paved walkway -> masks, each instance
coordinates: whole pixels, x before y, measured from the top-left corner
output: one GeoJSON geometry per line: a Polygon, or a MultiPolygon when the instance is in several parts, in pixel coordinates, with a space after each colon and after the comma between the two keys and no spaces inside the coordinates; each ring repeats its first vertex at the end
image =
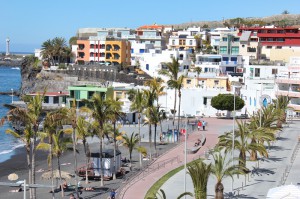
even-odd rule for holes
{"type": "MultiPolygon", "coordinates": [[[[269,189],[282,185],[292,184],[296,185],[300,185],[300,168],[299,170],[300,162],[300,145],[298,142],[298,138],[300,134],[300,121],[293,121],[293,122],[285,126],[277,139],[277,141],[272,144],[269,149],[269,158],[254,162],[247,161],[247,167],[253,172],[246,176],[234,177],[233,189],[236,198],[242,198],[259,199],[266,198],[269,189]]],[[[181,171],[169,179],[161,188],[165,191],[167,198],[177,198],[180,194],[184,192],[184,187],[183,180],[184,172],[181,171]]],[[[207,194],[209,199],[214,198],[214,187],[217,180],[211,175],[208,182],[208,190],[207,194]]],[[[232,180],[231,178],[225,178],[223,181],[224,187],[224,191],[226,198],[234,198],[229,196],[229,192],[231,192],[232,180]]],[[[189,175],[187,175],[186,191],[193,192],[193,186],[192,181],[189,175]]],[[[186,199],[191,199],[192,197],[187,196],[186,199]]],[[[235,155],[239,154],[236,150],[235,155]]],[[[231,158],[231,154],[229,154],[229,158],[231,158]]],[[[210,163],[210,160],[205,161],[210,163]]]]}
{"type": "MultiPolygon", "coordinates": [[[[140,199],[144,198],[147,192],[154,183],[171,170],[172,170],[184,164],[184,142],[183,142],[155,160],[155,161],[147,170],[141,173],[135,179],[131,179],[131,181],[125,182],[125,186],[119,194],[118,198],[123,199],[140,199]]],[[[200,157],[204,155],[205,151],[209,150],[209,149],[214,147],[218,140],[218,135],[225,131],[231,130],[232,126],[232,120],[227,120],[212,118],[203,118],[208,124],[206,131],[195,131],[189,134],[187,141],[187,148],[191,148],[199,137],[201,140],[201,133],[204,133],[206,137],[206,142],[204,146],[196,153],[187,155],[187,162],[189,162],[200,157]]],[[[183,175],[182,177],[182,185],[183,183],[183,175]]],[[[174,198],[169,196],[168,196],[168,198],[174,198]]]]}

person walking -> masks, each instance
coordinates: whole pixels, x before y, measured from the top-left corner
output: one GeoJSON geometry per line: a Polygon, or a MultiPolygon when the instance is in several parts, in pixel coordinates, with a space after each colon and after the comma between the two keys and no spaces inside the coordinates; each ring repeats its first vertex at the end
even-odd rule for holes
{"type": "Polygon", "coordinates": [[[203,123],[199,120],[197,125],[198,127],[198,131],[200,131],[202,124],[203,123]]]}
{"type": "Polygon", "coordinates": [[[203,120],[202,123],[203,131],[205,131],[205,128],[207,123],[203,120]]]}

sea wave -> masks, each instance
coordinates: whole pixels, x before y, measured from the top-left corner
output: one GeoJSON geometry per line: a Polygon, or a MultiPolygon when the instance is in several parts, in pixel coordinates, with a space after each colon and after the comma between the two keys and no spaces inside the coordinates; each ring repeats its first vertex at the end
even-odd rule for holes
{"type": "Polygon", "coordinates": [[[4,150],[0,152],[0,155],[7,154],[12,152],[16,149],[24,146],[26,144],[21,143],[23,144],[19,144],[14,146],[10,149],[8,150],[4,150]]]}

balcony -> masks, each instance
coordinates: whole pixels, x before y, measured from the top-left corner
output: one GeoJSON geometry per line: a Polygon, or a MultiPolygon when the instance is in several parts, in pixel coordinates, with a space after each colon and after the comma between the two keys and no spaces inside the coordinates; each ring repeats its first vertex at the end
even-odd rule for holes
{"type": "Polygon", "coordinates": [[[276,96],[287,96],[296,98],[300,98],[300,92],[291,91],[287,91],[279,90],[281,91],[276,91],[276,96]]]}
{"type": "Polygon", "coordinates": [[[294,76],[289,78],[287,77],[281,77],[277,78],[275,82],[278,84],[278,83],[289,84],[299,84],[300,86],[300,77],[296,76],[294,76]]]}
{"type": "Polygon", "coordinates": [[[297,111],[300,111],[300,105],[298,104],[289,104],[288,107],[292,108],[297,111]]]}

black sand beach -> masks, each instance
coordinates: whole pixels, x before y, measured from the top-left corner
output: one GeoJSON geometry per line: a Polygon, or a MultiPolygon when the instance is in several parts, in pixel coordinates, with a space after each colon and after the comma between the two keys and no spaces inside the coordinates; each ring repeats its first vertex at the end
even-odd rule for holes
{"type": "MultiPolygon", "coordinates": [[[[85,184],[85,180],[79,177],[80,183],[83,187],[94,187],[96,191],[83,191],[80,196],[87,199],[90,198],[101,198],[105,199],[108,197],[110,189],[118,189],[126,179],[133,177],[139,170],[138,152],[133,151],[133,159],[132,163],[133,169],[124,176],[120,177],[115,180],[105,181],[104,183],[104,187],[100,187],[100,181],[89,180],[89,184],[85,184]]],[[[21,147],[21,148],[16,149],[16,154],[9,160],[0,164],[0,182],[14,182],[23,180],[28,178],[28,174],[26,158],[25,148],[21,147]],[[19,179],[15,181],[8,181],[8,174],[15,173],[19,175],[19,179]]],[[[47,158],[47,153],[42,151],[38,151],[36,159],[36,183],[40,184],[51,185],[51,180],[42,180],[41,176],[44,172],[48,171],[47,158]]],[[[61,158],[61,170],[74,174],[74,160],[72,152],[65,152],[61,158]]],[[[0,199],[12,198],[13,199],[22,199],[24,192],[11,192],[9,191],[17,189],[16,187],[0,186],[0,199]]],[[[38,188],[37,191],[37,198],[44,199],[51,198],[50,188],[38,188]]],[[[77,156],[78,162],[78,166],[84,165],[85,157],[83,153],[83,149],[82,144],[78,144],[79,153],[77,156]]],[[[176,145],[170,143],[165,145],[158,145],[158,149],[157,151],[160,155],[176,145]]],[[[129,159],[129,154],[128,149],[123,146],[120,146],[119,149],[122,153],[122,157],[129,159]]],[[[90,144],[90,148],[91,152],[99,152],[99,142],[94,143],[90,144]]],[[[65,191],[65,197],[61,197],[61,192],[55,193],[55,198],[69,198],[71,193],[74,191],[65,191]]],[[[53,159],[54,169],[58,168],[57,167],[57,159],[53,159]]],[[[67,182],[74,185],[74,177],[67,182]]],[[[141,144],[147,148],[149,148],[149,143],[143,143],[141,144]]],[[[113,144],[108,144],[110,145],[105,145],[106,148],[113,148],[113,144]]],[[[150,162],[146,161],[143,161],[144,167],[150,162]]],[[[27,198],[29,198],[29,193],[27,193],[27,198]]]]}

